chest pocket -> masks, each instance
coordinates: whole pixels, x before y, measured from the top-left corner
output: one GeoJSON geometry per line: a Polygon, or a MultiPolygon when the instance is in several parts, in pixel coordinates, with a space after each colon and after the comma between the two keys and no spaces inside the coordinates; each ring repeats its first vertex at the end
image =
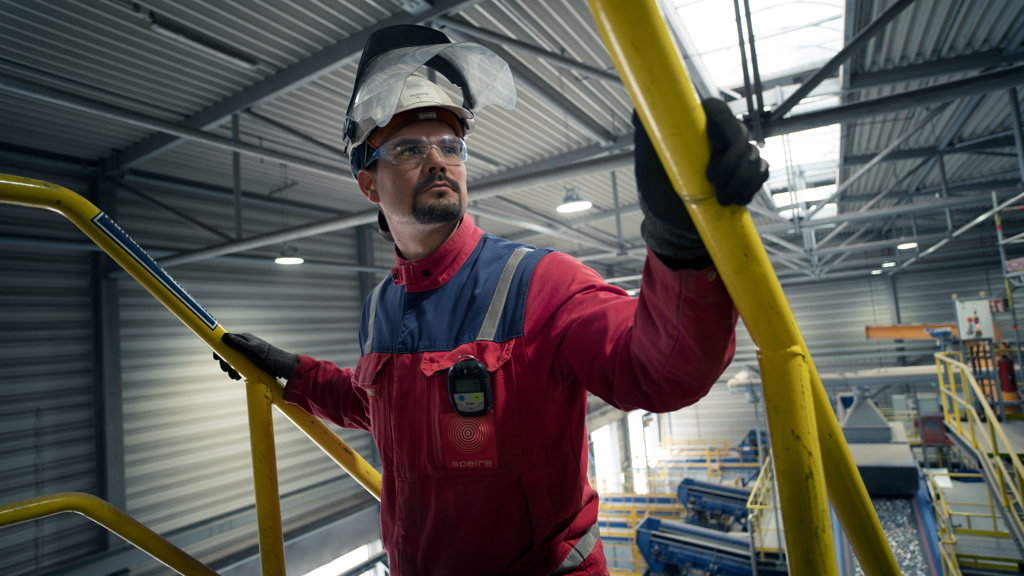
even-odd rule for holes
{"type": "Polygon", "coordinates": [[[428,468],[420,471],[427,476],[453,478],[480,478],[501,476],[517,468],[519,445],[518,425],[520,418],[515,382],[514,362],[510,362],[515,347],[514,342],[475,341],[463,345],[452,351],[424,353],[421,363],[421,376],[426,384],[424,391],[426,403],[420,407],[428,413],[426,446],[424,462],[428,468]],[[464,355],[472,355],[486,367],[491,385],[493,397],[492,409],[482,416],[464,417],[455,413],[447,389],[448,370],[464,355]]]}

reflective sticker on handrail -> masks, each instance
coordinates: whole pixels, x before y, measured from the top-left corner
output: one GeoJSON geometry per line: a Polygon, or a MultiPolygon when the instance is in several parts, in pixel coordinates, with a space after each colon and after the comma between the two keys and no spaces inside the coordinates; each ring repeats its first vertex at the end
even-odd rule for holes
{"type": "Polygon", "coordinates": [[[213,331],[219,323],[192,297],[179,285],[124,231],[110,218],[105,213],[101,212],[91,220],[95,225],[122,248],[152,276],[156,279],[209,328],[213,331]]]}

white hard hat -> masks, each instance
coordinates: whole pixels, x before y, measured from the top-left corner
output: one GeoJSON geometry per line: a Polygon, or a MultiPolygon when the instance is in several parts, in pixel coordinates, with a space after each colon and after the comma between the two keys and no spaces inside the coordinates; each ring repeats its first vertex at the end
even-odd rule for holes
{"type": "Polygon", "coordinates": [[[433,119],[440,119],[449,123],[446,119],[436,114],[436,109],[442,109],[451,112],[459,125],[453,127],[459,136],[463,137],[471,133],[473,128],[473,114],[468,110],[455,104],[442,88],[428,79],[418,74],[413,74],[407,78],[398,97],[392,114],[382,123],[375,121],[365,121],[358,124],[352,140],[353,144],[360,144],[366,141],[371,132],[386,125],[393,118],[405,112],[416,109],[423,109],[420,120],[433,119]]]}
{"type": "Polygon", "coordinates": [[[486,47],[470,42],[452,43],[443,32],[418,25],[399,25],[376,30],[368,39],[358,66],[352,96],[346,114],[344,137],[354,174],[362,167],[367,154],[365,143],[374,130],[387,125],[396,114],[420,108],[439,108],[451,112],[461,125],[460,135],[465,136],[473,130],[473,111],[490,104],[496,104],[507,109],[514,107],[516,99],[515,85],[507,63],[486,47]],[[422,74],[424,68],[438,73],[462,93],[462,103],[457,105],[439,85],[422,74]]]}

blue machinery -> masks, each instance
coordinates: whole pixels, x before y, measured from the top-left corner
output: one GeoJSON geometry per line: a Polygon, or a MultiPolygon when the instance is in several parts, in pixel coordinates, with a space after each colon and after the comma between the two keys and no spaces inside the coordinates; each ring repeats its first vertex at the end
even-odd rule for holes
{"type": "Polygon", "coordinates": [[[645,518],[637,528],[637,545],[648,565],[649,573],[681,574],[683,570],[695,569],[703,573],[718,575],[765,575],[788,574],[784,562],[777,558],[764,562],[758,562],[755,569],[752,557],[748,532],[723,532],[695,525],[650,516],[645,518]]]}
{"type": "MultiPolygon", "coordinates": [[[[773,484],[770,473],[758,478],[757,486],[744,488],[685,478],[676,489],[677,502],[667,495],[636,496],[647,506],[637,506],[636,510],[645,517],[635,521],[635,545],[647,565],[646,576],[665,575],[765,575],[788,574],[785,558],[761,532],[771,532],[778,527],[763,523],[771,514],[764,510],[764,496],[751,497],[761,486],[773,484]]],[[[873,492],[872,496],[882,498],[875,505],[893,511],[882,518],[884,529],[902,531],[904,541],[920,547],[920,554],[904,550],[901,562],[915,574],[942,574],[938,552],[939,535],[927,482],[915,474],[914,489],[896,494],[884,489],[873,492]]],[[[835,525],[838,570],[840,575],[855,574],[854,559],[845,534],[835,525]]],[[[615,534],[615,528],[627,528],[628,521],[602,523],[603,541],[622,540],[621,534],[615,534]]],[[[609,503],[628,504],[627,498],[608,498],[609,503]]]]}
{"type": "Polygon", "coordinates": [[[699,481],[692,478],[685,478],[677,488],[678,499],[687,507],[687,523],[711,529],[725,531],[735,530],[746,531],[748,514],[747,503],[751,493],[749,489],[732,487],[699,481]]]}
{"type": "Polygon", "coordinates": [[[694,570],[699,573],[719,575],[788,574],[784,559],[775,554],[757,556],[753,552],[751,536],[747,531],[748,503],[751,493],[750,489],[733,487],[686,478],[678,485],[677,494],[680,502],[686,506],[686,522],[649,516],[642,520],[636,530],[636,544],[648,566],[648,574],[679,574],[694,570]]]}
{"type": "MultiPolygon", "coordinates": [[[[678,486],[677,495],[686,508],[685,521],[653,515],[659,513],[652,509],[636,526],[635,540],[637,548],[647,565],[645,576],[667,575],[678,576],[697,574],[704,576],[768,576],[788,574],[785,558],[774,548],[758,546],[753,526],[748,526],[748,501],[751,490],[686,479],[678,486]]],[[[926,482],[922,479],[913,498],[900,498],[899,508],[904,509],[900,519],[886,518],[901,522],[901,526],[883,526],[890,530],[913,530],[906,536],[920,544],[922,557],[916,559],[902,558],[907,564],[923,567],[926,571],[917,574],[943,574],[937,554],[939,536],[926,482]],[[910,525],[906,523],[906,516],[914,518],[910,525]]],[[[854,574],[853,558],[843,534],[836,525],[839,574],[854,574]]]]}

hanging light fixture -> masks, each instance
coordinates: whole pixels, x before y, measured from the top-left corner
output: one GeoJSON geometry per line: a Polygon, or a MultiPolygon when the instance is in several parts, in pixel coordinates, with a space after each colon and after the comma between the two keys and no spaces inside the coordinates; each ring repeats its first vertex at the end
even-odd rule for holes
{"type": "Polygon", "coordinates": [[[275,264],[284,265],[296,265],[304,263],[304,259],[298,255],[297,247],[285,245],[280,255],[274,259],[275,264]]]}
{"type": "Polygon", "coordinates": [[[576,186],[566,186],[563,202],[555,209],[560,213],[570,213],[583,211],[591,208],[594,205],[590,201],[585,199],[582,194],[576,186]]]}
{"type": "Polygon", "coordinates": [[[897,250],[906,250],[913,249],[918,247],[918,243],[913,241],[905,242],[897,245],[897,250]]]}

